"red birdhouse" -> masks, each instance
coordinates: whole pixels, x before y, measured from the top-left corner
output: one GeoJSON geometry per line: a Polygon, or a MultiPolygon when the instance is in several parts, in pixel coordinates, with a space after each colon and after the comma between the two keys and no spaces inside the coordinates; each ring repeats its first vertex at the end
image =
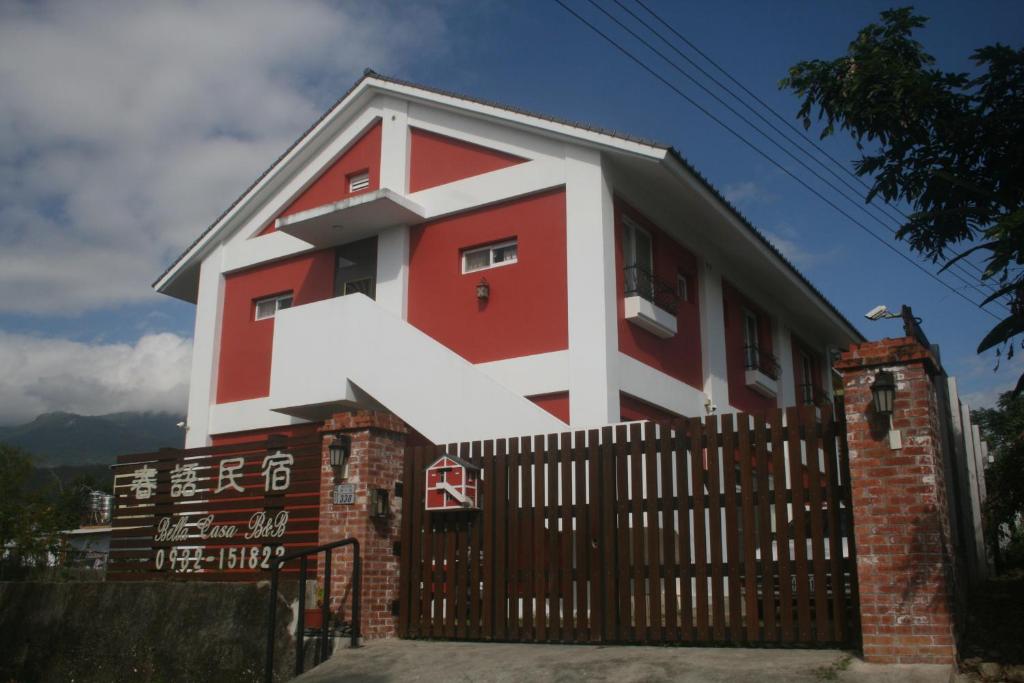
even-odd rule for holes
{"type": "Polygon", "coordinates": [[[478,509],[478,499],[480,468],[456,456],[446,454],[440,457],[426,468],[426,485],[425,510],[432,511],[478,509]]]}

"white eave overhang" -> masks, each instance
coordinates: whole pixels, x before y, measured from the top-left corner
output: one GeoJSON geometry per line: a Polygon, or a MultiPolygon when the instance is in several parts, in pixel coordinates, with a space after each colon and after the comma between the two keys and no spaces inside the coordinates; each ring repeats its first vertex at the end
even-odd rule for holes
{"type": "Polygon", "coordinates": [[[416,224],[425,219],[425,209],[407,198],[387,188],[376,190],[277,219],[275,226],[277,230],[298,238],[318,248],[330,247],[374,234],[387,227],[416,224]]]}

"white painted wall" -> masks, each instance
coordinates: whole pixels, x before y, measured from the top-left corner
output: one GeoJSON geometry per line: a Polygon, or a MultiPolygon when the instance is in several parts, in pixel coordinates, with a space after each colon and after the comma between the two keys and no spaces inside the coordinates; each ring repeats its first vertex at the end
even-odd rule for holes
{"type": "Polygon", "coordinates": [[[221,273],[225,248],[220,244],[203,261],[200,268],[199,287],[196,309],[189,391],[187,426],[185,437],[185,447],[190,448],[206,446],[210,444],[210,408],[216,401],[219,350],[224,291],[224,279],[221,273]]]}
{"type": "Polygon", "coordinates": [[[602,171],[600,154],[592,150],[577,148],[566,148],[566,219],[570,416],[574,427],[584,428],[601,426],[618,421],[620,409],[617,354],[618,350],[616,289],[614,246],[614,210],[611,190],[602,171]]]}
{"type": "MultiPolygon", "coordinates": [[[[704,394],[719,411],[729,410],[729,400],[722,278],[715,265],[705,259],[700,259],[698,266],[698,280],[702,365],[704,377],[704,394]]],[[[693,415],[699,416],[702,412],[693,415]]]]}
{"type": "Polygon", "coordinates": [[[438,443],[518,435],[564,431],[568,426],[543,409],[500,383],[446,347],[365,296],[358,294],[330,299],[278,312],[275,322],[269,407],[280,412],[299,412],[304,406],[337,404],[355,397],[354,387],[363,391],[433,442],[438,443]]]}

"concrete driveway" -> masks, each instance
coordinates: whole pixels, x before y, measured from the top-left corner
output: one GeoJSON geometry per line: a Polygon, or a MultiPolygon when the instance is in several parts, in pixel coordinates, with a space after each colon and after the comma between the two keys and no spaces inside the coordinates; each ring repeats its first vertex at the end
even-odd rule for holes
{"type": "Polygon", "coordinates": [[[348,682],[379,683],[405,681],[501,683],[532,681],[554,681],[565,683],[604,681],[619,683],[674,681],[683,682],[791,683],[837,681],[848,683],[948,683],[951,669],[944,666],[870,666],[839,650],[766,649],[523,644],[396,640],[371,641],[359,649],[340,648],[330,660],[294,680],[298,683],[335,683],[348,682]]]}

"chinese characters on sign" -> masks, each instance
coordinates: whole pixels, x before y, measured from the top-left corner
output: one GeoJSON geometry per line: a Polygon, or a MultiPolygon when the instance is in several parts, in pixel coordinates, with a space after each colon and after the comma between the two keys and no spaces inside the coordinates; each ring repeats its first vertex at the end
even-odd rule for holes
{"type": "Polygon", "coordinates": [[[284,509],[275,508],[252,511],[252,504],[248,503],[241,509],[248,518],[238,518],[238,512],[221,506],[216,513],[206,511],[203,506],[231,494],[286,494],[292,486],[293,453],[277,451],[248,456],[251,466],[248,480],[245,471],[247,456],[225,457],[214,463],[208,456],[181,457],[168,471],[169,488],[162,488],[158,483],[158,468],[146,462],[127,475],[126,497],[144,505],[159,501],[158,492],[168,493],[173,511],[160,517],[151,528],[152,543],[173,545],[153,549],[152,559],[155,570],[185,573],[225,570],[261,571],[270,569],[273,558],[285,554],[284,540],[288,527],[290,512],[284,509]],[[191,504],[188,508],[175,509],[179,502],[191,504]]]}

